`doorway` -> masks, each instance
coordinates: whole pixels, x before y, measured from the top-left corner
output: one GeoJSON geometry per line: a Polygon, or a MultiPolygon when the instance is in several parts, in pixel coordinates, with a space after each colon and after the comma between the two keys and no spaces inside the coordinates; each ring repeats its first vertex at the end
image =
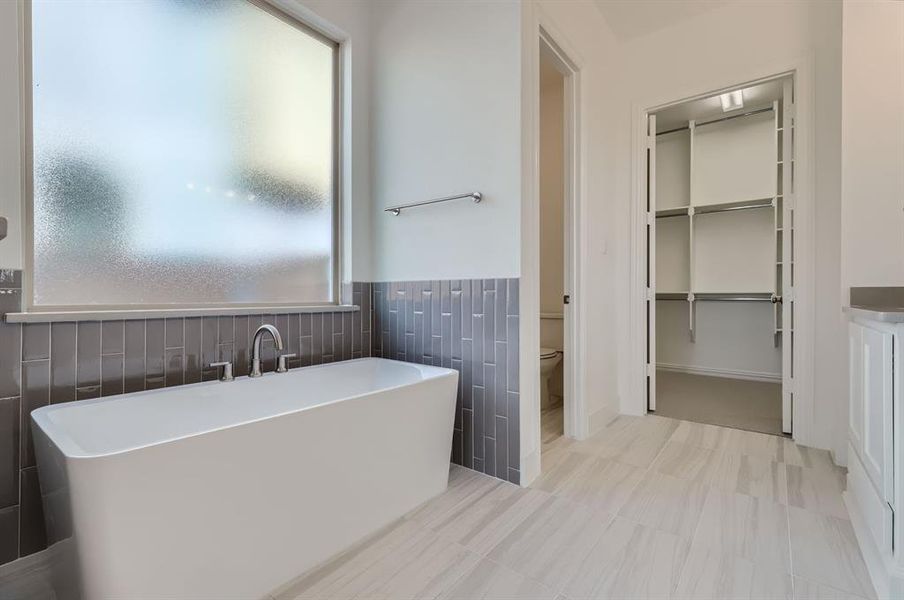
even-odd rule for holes
{"type": "Polygon", "coordinates": [[[550,448],[564,433],[564,374],[563,367],[564,349],[565,243],[565,115],[564,110],[565,76],[557,67],[557,60],[548,45],[541,44],[540,52],[539,123],[540,274],[540,345],[541,439],[544,450],[550,448]]]}
{"type": "Polygon", "coordinates": [[[647,265],[646,325],[647,333],[647,410],[663,416],[778,435],[792,433],[794,355],[794,76],[785,75],[672,104],[648,113],[646,209],[647,265]]]}
{"type": "Polygon", "coordinates": [[[586,427],[580,406],[580,388],[576,375],[580,357],[578,327],[580,317],[575,296],[579,296],[579,256],[576,250],[578,239],[576,227],[578,208],[578,99],[579,73],[566,55],[544,30],[540,28],[537,90],[537,179],[538,229],[537,264],[538,282],[537,347],[539,396],[538,413],[541,453],[570,438],[584,438],[586,427]]]}

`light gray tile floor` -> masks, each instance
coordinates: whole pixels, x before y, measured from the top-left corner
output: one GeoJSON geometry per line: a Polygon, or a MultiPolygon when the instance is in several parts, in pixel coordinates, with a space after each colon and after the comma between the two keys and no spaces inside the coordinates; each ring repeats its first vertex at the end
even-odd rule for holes
{"type": "Polygon", "coordinates": [[[453,465],[448,490],[350,551],[282,588],[274,596],[277,600],[353,598],[407,600],[426,598],[582,600],[592,598],[746,598],[750,599],[875,598],[841,498],[845,471],[834,466],[826,452],[800,447],[785,438],[649,415],[645,417],[620,417],[592,438],[580,442],[553,436],[544,442],[543,474],[530,488],[521,488],[453,465]]]}

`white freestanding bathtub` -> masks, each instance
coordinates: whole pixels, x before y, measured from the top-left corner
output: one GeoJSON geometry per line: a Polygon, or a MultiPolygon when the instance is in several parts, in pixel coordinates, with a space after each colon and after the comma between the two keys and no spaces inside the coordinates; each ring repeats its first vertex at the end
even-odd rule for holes
{"type": "Polygon", "coordinates": [[[440,492],[447,487],[458,373],[452,370],[374,358],[368,358],[225,382],[210,382],[40,408],[31,414],[49,537],[71,551],[77,581],[63,580],[57,584],[59,596],[88,599],[255,599],[310,569],[440,492]]]}

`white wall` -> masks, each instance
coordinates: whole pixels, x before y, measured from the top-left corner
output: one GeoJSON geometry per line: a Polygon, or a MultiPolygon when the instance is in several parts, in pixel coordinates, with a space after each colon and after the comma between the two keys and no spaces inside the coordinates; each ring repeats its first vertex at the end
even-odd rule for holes
{"type": "MultiPolygon", "coordinates": [[[[581,0],[566,2],[543,0],[532,5],[539,21],[580,70],[580,95],[577,100],[581,119],[579,137],[581,154],[579,187],[580,217],[576,225],[582,241],[581,294],[574,306],[582,306],[583,322],[576,343],[583,348],[585,365],[577,373],[591,430],[603,425],[616,416],[619,410],[617,356],[621,351],[617,334],[618,315],[617,298],[624,281],[617,278],[617,262],[620,251],[615,244],[622,224],[617,221],[618,185],[626,174],[616,174],[612,168],[618,153],[625,151],[613,139],[613,121],[618,109],[618,61],[615,41],[598,9],[592,2],[581,0]]],[[[524,94],[537,93],[526,79],[524,94]]],[[[522,444],[522,458],[530,450],[522,444]]],[[[522,441],[527,436],[522,427],[522,441]]]]}
{"type": "Polygon", "coordinates": [[[609,414],[614,410],[637,412],[640,398],[630,341],[632,333],[629,302],[633,250],[630,245],[631,212],[635,189],[635,159],[641,152],[633,145],[637,114],[644,109],[783,71],[798,64],[810,70],[810,139],[799,140],[813,149],[813,173],[799,173],[810,180],[817,198],[816,215],[814,300],[816,305],[818,345],[812,351],[814,380],[828,383],[817,389],[815,427],[808,443],[840,450],[836,431],[845,391],[844,345],[834,343],[844,335],[838,274],[840,205],[837,173],[840,160],[839,126],[841,9],[839,3],[742,1],[707,5],[703,11],[684,11],[667,25],[647,27],[644,3],[602,3],[596,16],[587,2],[539,1],[540,9],[579,56],[584,86],[582,96],[584,169],[582,226],[586,240],[583,301],[589,305],[584,379],[590,413],[609,414]],[[618,37],[609,29],[605,14],[611,8],[615,24],[618,37]]]}
{"type": "Polygon", "coordinates": [[[375,4],[373,23],[373,95],[372,114],[373,237],[374,279],[379,281],[520,276],[520,227],[521,89],[520,4],[514,1],[462,2],[391,0],[375,4]],[[383,207],[473,191],[484,193],[484,200],[476,206],[466,199],[407,211],[396,218],[382,211],[383,207]]]}
{"type": "Polygon", "coordinates": [[[715,374],[743,376],[781,381],[781,349],[775,347],[773,332],[773,304],[761,302],[697,302],[695,340],[691,342],[689,334],[689,309],[687,301],[656,301],[657,365],[715,374]]]}
{"type": "MultiPolygon", "coordinates": [[[[823,342],[809,352],[814,361],[812,378],[833,382],[815,397],[815,428],[807,443],[838,450],[836,426],[846,384],[838,381],[843,377],[844,347],[834,341],[844,335],[839,288],[831,288],[837,279],[840,239],[834,227],[839,217],[837,171],[840,150],[836,140],[839,123],[840,65],[837,51],[840,40],[840,4],[829,2],[763,2],[741,1],[724,4],[645,35],[628,39],[606,59],[618,68],[604,94],[615,96],[613,108],[607,114],[607,142],[613,146],[611,162],[604,163],[602,176],[615,182],[615,191],[606,201],[606,218],[617,221],[619,236],[612,244],[618,248],[619,316],[619,347],[628,348],[632,325],[628,317],[631,260],[629,238],[631,221],[632,161],[639,154],[633,146],[632,136],[639,110],[779,72],[798,64],[810,69],[810,89],[806,91],[812,104],[809,138],[797,140],[813,149],[813,172],[798,174],[812,182],[815,200],[816,233],[814,299],[820,320],[813,328],[823,342]]],[[[619,392],[622,410],[637,411],[637,389],[628,377],[619,380],[619,392]]],[[[623,351],[618,358],[618,374],[631,374],[633,356],[623,351]]],[[[600,223],[594,225],[604,231],[610,228],[600,223]]],[[[590,364],[600,364],[591,356],[590,364]]]]}
{"type": "MultiPolygon", "coordinates": [[[[370,132],[369,119],[370,69],[369,51],[370,39],[370,3],[366,0],[349,0],[341,2],[326,0],[274,0],[277,5],[316,26],[332,37],[346,43],[350,53],[345,82],[346,92],[346,106],[352,116],[351,126],[346,132],[345,146],[350,148],[346,164],[350,177],[343,183],[349,192],[349,205],[344,208],[352,214],[346,226],[346,252],[352,259],[344,275],[347,280],[369,280],[371,273],[371,225],[369,148],[370,132]]],[[[20,208],[21,204],[19,106],[19,55],[17,2],[0,2],[0,79],[3,83],[0,87],[0,215],[9,219],[9,238],[0,241],[0,268],[22,268],[20,208]]]]}
{"type": "Polygon", "coordinates": [[[904,2],[845,1],[843,17],[842,177],[843,233],[843,270],[845,291],[848,286],[904,286],[904,150],[904,2]]]}
{"type": "Polygon", "coordinates": [[[684,130],[657,136],[656,149],[656,205],[657,209],[685,207],[690,205],[690,137],[689,130],[684,130]]]}
{"type": "Polygon", "coordinates": [[[0,79],[3,83],[0,87],[0,215],[8,220],[8,237],[0,242],[0,269],[22,269],[20,207],[21,199],[20,182],[19,79],[18,2],[0,2],[0,79]]]}
{"type": "MultiPolygon", "coordinates": [[[[552,72],[544,76],[541,56],[540,125],[539,175],[540,225],[540,311],[548,313],[561,313],[563,309],[562,300],[564,292],[564,137],[564,80],[551,65],[544,67],[552,72]]],[[[541,336],[541,344],[546,344],[541,336]]]]}
{"type": "MultiPolygon", "coordinates": [[[[565,245],[564,236],[564,117],[564,79],[541,51],[540,82],[540,138],[539,161],[540,219],[540,347],[564,351],[564,321],[560,318],[543,318],[542,313],[562,315],[563,310],[565,245]]],[[[561,396],[562,380],[561,362],[552,378],[556,394],[561,396]]]]}
{"type": "Polygon", "coordinates": [[[775,144],[775,112],[770,112],[738,119],[702,126],[695,129],[694,136],[693,160],[694,168],[691,198],[694,205],[704,205],[769,198],[775,194],[776,149],[775,144]]]}

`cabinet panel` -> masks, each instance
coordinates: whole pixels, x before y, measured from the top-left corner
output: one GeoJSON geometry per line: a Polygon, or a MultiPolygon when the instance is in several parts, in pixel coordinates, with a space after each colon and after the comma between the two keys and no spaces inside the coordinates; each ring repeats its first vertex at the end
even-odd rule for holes
{"type": "Polygon", "coordinates": [[[850,459],[848,467],[847,486],[848,492],[852,497],[856,506],[876,544],[882,552],[889,553],[893,550],[893,513],[889,504],[880,496],[864,471],[860,459],[853,449],[849,447],[850,459]]]}
{"type": "Polygon", "coordinates": [[[886,500],[891,500],[893,487],[892,436],[893,364],[893,334],[864,325],[861,332],[862,340],[862,383],[863,426],[862,453],[863,465],[869,477],[886,500]]]}
{"type": "Polygon", "coordinates": [[[859,456],[862,454],[863,442],[863,369],[862,328],[859,324],[851,322],[849,326],[849,369],[850,373],[849,386],[849,441],[859,456]]]}

